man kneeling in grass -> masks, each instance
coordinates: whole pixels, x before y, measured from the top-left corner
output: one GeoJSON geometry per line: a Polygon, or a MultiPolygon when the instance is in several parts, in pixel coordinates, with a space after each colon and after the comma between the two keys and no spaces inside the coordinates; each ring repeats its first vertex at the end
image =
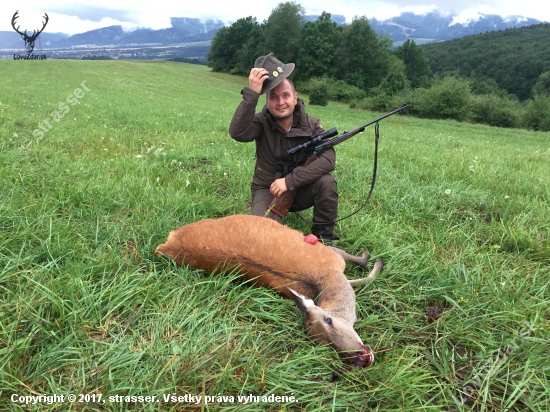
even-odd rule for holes
{"type": "Polygon", "coordinates": [[[334,239],[334,222],[337,218],[338,204],[337,184],[331,173],[335,167],[335,152],[332,148],[327,150],[314,162],[304,168],[308,154],[303,152],[290,155],[286,153],[288,149],[308,141],[310,137],[324,132],[318,119],[306,113],[303,100],[299,99],[292,83],[287,77],[291,74],[295,66],[293,63],[283,64],[271,53],[257,59],[249,75],[249,87],[242,89],[243,100],[237,108],[230,125],[229,133],[232,138],[241,142],[256,142],[256,165],[251,185],[252,199],[252,207],[251,214],[268,217],[278,221],[282,221],[282,216],[268,210],[271,201],[288,190],[298,189],[291,211],[296,211],[314,207],[312,233],[324,240],[330,241],[334,239]],[[259,113],[255,113],[256,105],[261,94],[266,94],[266,104],[259,113]]]}

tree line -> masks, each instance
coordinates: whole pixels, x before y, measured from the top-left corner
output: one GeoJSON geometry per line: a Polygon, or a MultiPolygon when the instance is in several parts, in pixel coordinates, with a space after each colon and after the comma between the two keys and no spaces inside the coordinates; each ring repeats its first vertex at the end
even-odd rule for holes
{"type": "MultiPolygon", "coordinates": [[[[371,27],[366,17],[357,17],[348,26],[339,26],[331,20],[331,14],[324,11],[317,20],[312,22],[304,22],[304,10],[300,4],[288,2],[279,4],[272,12],[267,20],[260,24],[254,17],[241,18],[230,26],[220,29],[213,40],[207,63],[215,71],[244,75],[248,74],[257,57],[272,52],[283,62],[295,62],[296,68],[292,78],[296,82],[303,82],[315,77],[325,76],[344,81],[348,84],[366,90],[378,86],[396,60],[390,49],[393,42],[388,36],[380,37],[371,27]]],[[[418,77],[431,75],[427,59],[424,58],[423,73],[415,75],[413,83],[416,84],[418,77]]],[[[423,55],[419,48],[418,54],[423,55]]]]}
{"type": "Polygon", "coordinates": [[[480,79],[491,79],[495,81],[497,86],[518,97],[521,101],[534,97],[537,91],[533,89],[541,74],[550,71],[550,24],[541,24],[519,28],[495,31],[465,37],[444,42],[428,44],[421,46],[429,59],[432,70],[436,73],[443,73],[455,71],[462,77],[480,79]]]}
{"type": "MultiPolygon", "coordinates": [[[[412,39],[392,50],[393,42],[388,36],[379,36],[371,27],[366,17],[355,17],[349,25],[338,25],[332,21],[330,13],[323,12],[316,21],[304,21],[304,7],[292,1],[278,4],[266,21],[260,23],[253,17],[242,18],[217,32],[208,55],[208,65],[215,71],[247,76],[257,57],[272,52],[283,62],[296,64],[292,79],[298,90],[309,94],[311,104],[326,105],[329,99],[348,102],[351,107],[386,111],[407,102],[412,104],[407,114],[428,118],[442,118],[476,122],[505,127],[524,127],[536,130],[550,130],[550,71],[541,73],[531,85],[530,94],[533,98],[522,102],[491,78],[470,73],[466,77],[458,61],[455,66],[447,65],[433,73],[428,57],[435,54],[432,49],[418,46],[412,39]]],[[[437,45],[444,49],[446,41],[437,45]]]]}

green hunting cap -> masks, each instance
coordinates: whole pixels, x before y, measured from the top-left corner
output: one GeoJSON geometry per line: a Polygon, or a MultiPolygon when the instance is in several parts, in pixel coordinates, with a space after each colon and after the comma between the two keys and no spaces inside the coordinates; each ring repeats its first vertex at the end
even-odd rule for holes
{"type": "Polygon", "coordinates": [[[263,68],[267,70],[269,74],[269,78],[264,81],[262,88],[261,94],[263,94],[279,85],[281,82],[291,74],[295,67],[295,63],[284,64],[273,55],[273,53],[269,53],[268,55],[259,57],[255,60],[254,68],[263,68]]]}

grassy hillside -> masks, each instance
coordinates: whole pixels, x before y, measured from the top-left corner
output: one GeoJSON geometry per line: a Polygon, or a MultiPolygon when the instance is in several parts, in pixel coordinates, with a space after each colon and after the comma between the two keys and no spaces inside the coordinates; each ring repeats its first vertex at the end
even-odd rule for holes
{"type": "MultiPolygon", "coordinates": [[[[301,331],[301,316],[293,304],[270,291],[232,282],[234,276],[212,277],[156,259],[151,253],[173,228],[204,218],[249,212],[249,186],[254,164],[254,145],[235,143],[226,131],[247,79],[210,72],[206,67],[163,62],[49,60],[40,62],[1,61],[0,108],[0,410],[24,411],[23,396],[86,394],[72,405],[72,410],[120,411],[124,410],[365,411],[470,410],[550,411],[548,349],[550,284],[548,134],[397,116],[382,121],[378,181],[371,201],[363,211],[338,225],[339,246],[355,254],[362,248],[384,259],[386,267],[373,283],[357,290],[357,332],[377,354],[376,365],[362,370],[346,368],[332,348],[318,347],[301,331]],[[270,396],[286,396],[289,402],[250,399],[246,405],[238,396],[270,396]],[[156,402],[128,402],[115,396],[156,396],[156,402]],[[208,405],[196,405],[185,395],[212,396],[208,405]]],[[[355,209],[369,192],[374,132],[369,130],[338,147],[336,177],[339,183],[341,216],[355,209]]],[[[348,130],[377,116],[331,103],[326,107],[308,106],[326,127],[348,130]]],[[[30,410],[69,410],[67,399],[57,404],[35,404],[30,410]]],[[[292,216],[285,223],[306,233],[310,228],[292,216]]],[[[349,267],[349,277],[362,277],[363,271],[349,267]]]]}
{"type": "Polygon", "coordinates": [[[490,78],[495,80],[500,88],[505,89],[510,93],[515,94],[521,101],[531,97],[531,90],[542,72],[550,71],[550,44],[548,40],[550,33],[550,24],[543,23],[536,25],[486,33],[448,41],[423,45],[422,47],[429,60],[433,73],[442,73],[452,71],[458,71],[462,76],[469,77],[490,78]]]}

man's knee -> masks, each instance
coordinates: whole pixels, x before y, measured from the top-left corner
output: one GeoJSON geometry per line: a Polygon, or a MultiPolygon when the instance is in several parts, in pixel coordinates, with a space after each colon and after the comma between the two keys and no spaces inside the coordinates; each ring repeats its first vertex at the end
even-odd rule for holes
{"type": "Polygon", "coordinates": [[[326,196],[333,196],[338,197],[337,188],[337,182],[331,174],[325,174],[318,179],[314,184],[314,193],[319,194],[323,194],[326,196]]]}

